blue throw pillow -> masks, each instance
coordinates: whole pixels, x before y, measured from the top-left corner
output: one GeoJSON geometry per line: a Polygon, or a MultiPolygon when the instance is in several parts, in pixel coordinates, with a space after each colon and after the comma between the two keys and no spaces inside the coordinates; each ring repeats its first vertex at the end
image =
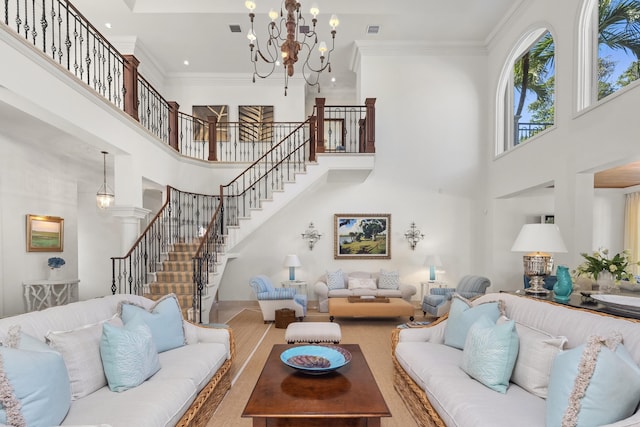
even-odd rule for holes
{"type": "MultiPolygon", "coordinates": [[[[0,391],[6,398],[20,403],[21,407],[18,411],[21,416],[29,427],[48,427],[61,424],[70,408],[71,396],[71,390],[67,370],[61,355],[42,342],[23,333],[17,348],[0,346],[0,362],[1,374],[6,377],[10,390],[0,382],[0,391]]],[[[4,407],[0,406],[0,424],[16,423],[12,415],[8,415],[4,407]]]]}
{"type": "Polygon", "coordinates": [[[469,328],[465,343],[461,368],[473,378],[490,388],[501,393],[506,393],[518,354],[519,346],[519,340],[515,327],[515,322],[511,320],[498,325],[488,317],[484,315],[469,328]]]}
{"type": "Polygon", "coordinates": [[[546,418],[548,426],[563,425],[565,420],[570,425],[578,425],[582,427],[598,426],[611,424],[629,417],[634,413],[640,401],[640,370],[622,343],[620,334],[608,339],[592,335],[586,344],[558,354],[553,362],[548,389],[546,418]]]}
{"type": "Polygon", "coordinates": [[[185,343],[182,314],[175,294],[169,294],[156,302],[149,311],[139,306],[123,300],[120,306],[120,315],[124,324],[128,323],[138,314],[141,318],[150,328],[157,351],[160,352],[183,346],[185,343]]]}
{"type": "Polygon", "coordinates": [[[399,271],[393,271],[389,272],[381,269],[379,274],[378,285],[378,289],[388,289],[395,290],[399,289],[399,271]]]}
{"type": "Polygon", "coordinates": [[[341,269],[334,272],[327,271],[326,276],[328,290],[332,290],[339,289],[344,289],[345,287],[344,275],[341,269]]]}
{"type": "Polygon", "coordinates": [[[158,371],[160,367],[158,355],[150,329],[140,316],[136,316],[121,328],[105,323],[104,325],[100,345],[100,352],[106,378],[111,391],[120,392],[136,387],[158,371]]]}
{"type": "Polygon", "coordinates": [[[454,348],[463,349],[469,328],[481,317],[486,314],[494,324],[500,316],[502,310],[500,306],[501,302],[490,302],[472,306],[469,301],[457,295],[453,296],[445,330],[445,344],[454,348]]]}

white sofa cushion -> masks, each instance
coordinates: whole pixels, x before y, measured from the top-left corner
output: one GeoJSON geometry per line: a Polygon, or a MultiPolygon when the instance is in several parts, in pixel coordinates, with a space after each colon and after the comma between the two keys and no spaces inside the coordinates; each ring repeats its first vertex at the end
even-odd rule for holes
{"type": "Polygon", "coordinates": [[[511,384],[505,394],[494,392],[470,377],[460,368],[463,351],[444,345],[427,342],[400,341],[396,348],[396,357],[401,366],[426,393],[429,400],[447,426],[464,426],[485,427],[508,426],[545,426],[545,400],[527,392],[515,384],[511,384]]]}
{"type": "Polygon", "coordinates": [[[152,381],[187,378],[197,387],[195,388],[199,391],[205,386],[227,359],[227,349],[223,344],[215,343],[201,343],[186,345],[168,352],[159,353],[160,362],[162,369],[152,377],[152,381]]]}
{"type": "Polygon", "coordinates": [[[544,332],[520,323],[516,321],[516,330],[519,338],[520,348],[512,376],[511,381],[528,391],[540,397],[547,398],[547,391],[552,364],[556,356],[564,347],[567,341],[566,337],[555,337],[544,332]]]}
{"type": "Polygon", "coordinates": [[[371,278],[361,278],[349,277],[348,282],[348,290],[364,289],[375,290],[377,289],[375,280],[371,278]]]}

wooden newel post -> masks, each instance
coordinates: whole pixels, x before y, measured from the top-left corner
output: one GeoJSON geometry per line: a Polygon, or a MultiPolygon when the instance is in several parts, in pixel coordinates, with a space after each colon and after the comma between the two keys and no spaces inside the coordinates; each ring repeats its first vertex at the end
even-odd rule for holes
{"type": "Polygon", "coordinates": [[[317,112],[316,129],[316,153],[325,153],[324,140],[324,116],[325,118],[324,110],[326,98],[316,98],[316,108],[317,112]]]}
{"type": "Polygon", "coordinates": [[[309,157],[309,161],[316,161],[316,117],[312,115],[309,119],[310,133],[309,157]]]}
{"type": "Polygon", "coordinates": [[[138,79],[138,72],[137,68],[140,62],[132,55],[123,55],[124,74],[123,78],[124,88],[124,111],[136,120],[139,121],[138,108],[138,93],[137,89],[138,79]]]}
{"type": "Polygon", "coordinates": [[[375,104],[376,98],[366,98],[365,102],[366,110],[366,142],[365,153],[375,153],[375,104]]]}
{"type": "Polygon", "coordinates": [[[208,134],[209,152],[208,161],[218,161],[217,156],[217,116],[207,116],[208,126],[208,134]]]}
{"type": "Polygon", "coordinates": [[[169,101],[167,102],[169,109],[169,145],[177,151],[180,151],[178,143],[178,128],[179,130],[178,122],[178,118],[179,104],[174,101],[169,101]]]}

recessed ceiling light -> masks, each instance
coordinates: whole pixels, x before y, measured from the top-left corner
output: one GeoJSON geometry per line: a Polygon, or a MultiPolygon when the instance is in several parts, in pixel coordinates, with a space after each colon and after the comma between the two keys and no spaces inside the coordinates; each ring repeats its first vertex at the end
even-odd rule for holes
{"type": "Polygon", "coordinates": [[[110,29],[112,28],[112,24],[110,22],[106,22],[105,25],[106,28],[110,29]]]}
{"type": "Polygon", "coordinates": [[[331,82],[335,83],[336,82],[336,78],[334,77],[332,77],[331,80],[331,82]]]}
{"type": "Polygon", "coordinates": [[[183,63],[186,67],[187,66],[189,65],[189,61],[188,60],[184,60],[183,63]]]}

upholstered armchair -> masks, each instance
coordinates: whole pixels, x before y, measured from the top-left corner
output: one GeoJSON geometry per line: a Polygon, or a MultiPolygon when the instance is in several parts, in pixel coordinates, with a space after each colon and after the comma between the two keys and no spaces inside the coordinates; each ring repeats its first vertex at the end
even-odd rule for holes
{"type": "Polygon", "coordinates": [[[263,319],[265,323],[275,320],[275,311],[284,308],[295,310],[295,315],[301,320],[306,316],[307,304],[307,296],[296,294],[296,290],[292,288],[275,288],[269,278],[263,275],[259,275],[250,278],[250,284],[256,296],[263,315],[263,319]]]}
{"type": "Polygon", "coordinates": [[[465,298],[470,299],[485,294],[486,290],[490,285],[490,280],[485,277],[472,275],[468,275],[461,278],[456,288],[434,288],[430,290],[430,294],[423,297],[422,308],[424,314],[429,314],[432,316],[440,317],[449,312],[452,297],[455,292],[465,298]]]}

